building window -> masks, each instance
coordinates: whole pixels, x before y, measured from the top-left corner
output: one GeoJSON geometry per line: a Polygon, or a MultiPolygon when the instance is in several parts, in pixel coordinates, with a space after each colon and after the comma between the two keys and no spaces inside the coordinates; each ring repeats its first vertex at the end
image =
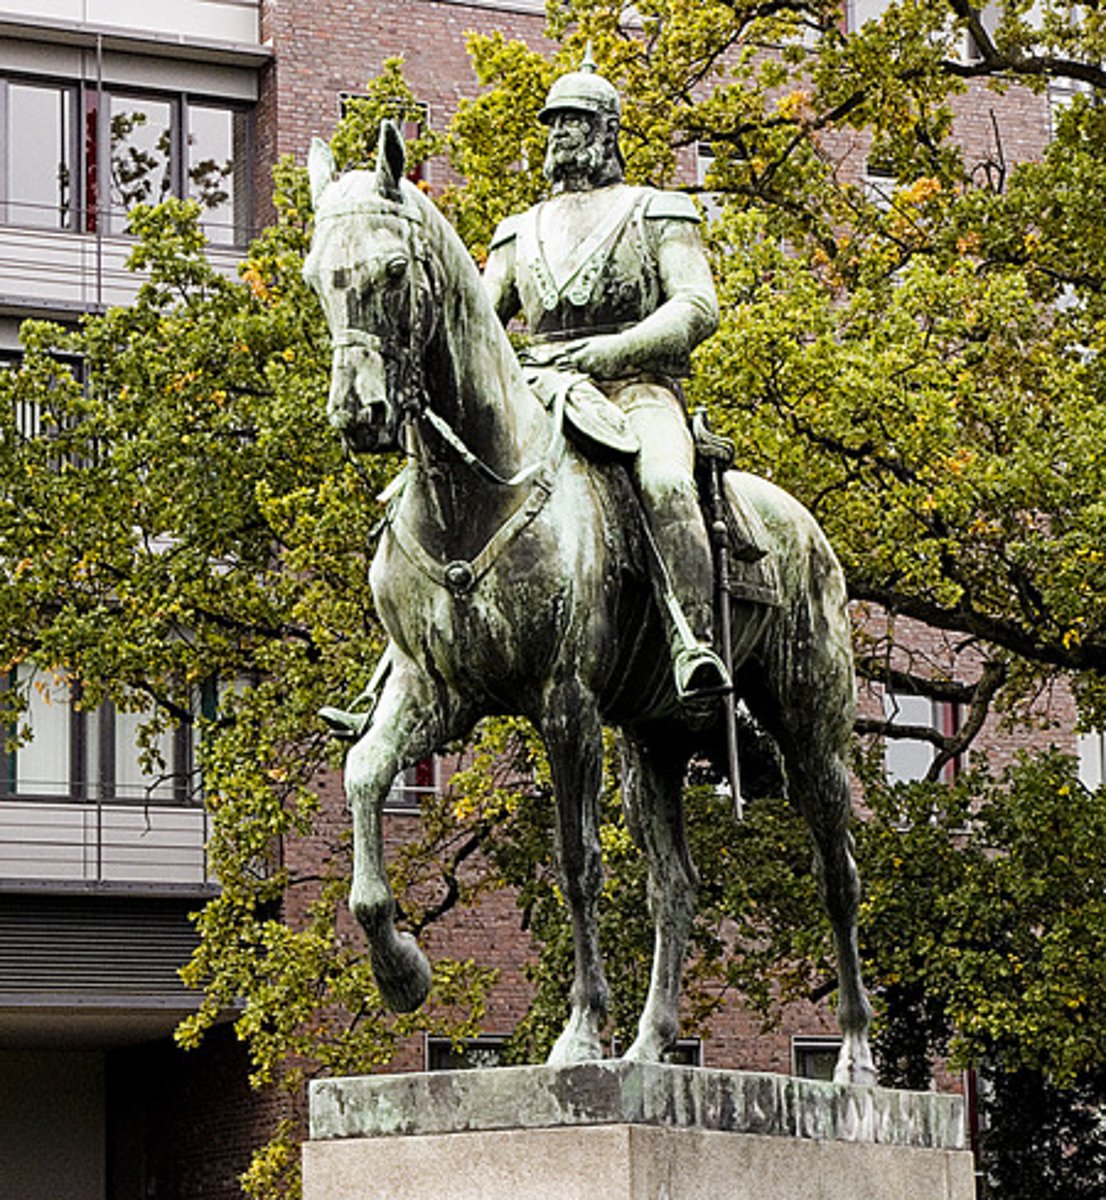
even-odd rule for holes
{"type": "Polygon", "coordinates": [[[73,87],[0,79],[0,189],[0,213],[5,224],[54,229],[74,228],[78,151],[75,118],[76,93],[73,87]]]}
{"type": "Polygon", "coordinates": [[[200,803],[192,725],[182,723],[163,732],[152,743],[153,761],[146,762],[139,746],[138,729],[151,712],[120,712],[108,701],[86,712],[79,707],[79,691],[65,676],[22,666],[16,679],[9,678],[6,685],[27,684],[28,707],[19,726],[30,730],[30,737],[14,747],[9,743],[0,784],[0,797],[10,799],[31,798],[128,804],[188,805],[200,803]]]}
{"type": "Polygon", "coordinates": [[[885,212],[889,210],[896,183],[896,178],[893,166],[888,159],[878,155],[868,157],[865,162],[862,183],[866,198],[879,209],[885,212]]]}
{"type": "Polygon", "coordinates": [[[201,226],[211,243],[242,244],[251,236],[249,226],[252,123],[250,109],[189,95],[150,93],[0,78],[0,222],[13,225],[123,234],[132,209],[139,204],[154,205],[171,196],[196,199],[202,210],[201,226]]]}
{"type": "Polygon", "coordinates": [[[846,7],[846,23],[848,32],[855,32],[871,21],[878,20],[889,6],[891,0],[847,0],[846,7]]]}
{"type": "MultiPolygon", "coordinates": [[[[142,204],[155,205],[180,191],[173,178],[173,111],[168,102],[147,97],[113,94],[108,97],[107,182],[108,233],[124,233],[130,209],[142,204]]],[[[96,131],[102,139],[103,127],[96,123],[96,131]]]]}
{"type": "Polygon", "coordinates": [[[1102,787],[1106,779],[1106,734],[1102,730],[1079,734],[1077,740],[1077,752],[1079,779],[1088,790],[1094,791],[1102,787]]]}
{"type": "Polygon", "coordinates": [[[249,172],[251,159],[249,150],[250,125],[246,111],[195,103],[187,106],[187,131],[185,137],[187,148],[187,195],[199,203],[204,214],[200,225],[211,242],[245,242],[248,223],[249,172]]]}
{"type": "Polygon", "coordinates": [[[424,797],[437,794],[441,786],[441,760],[437,755],[433,755],[406,769],[397,776],[389,792],[386,803],[387,808],[399,811],[418,812],[424,797]]]}
{"type": "MultiPolygon", "coordinates": [[[[960,727],[961,719],[960,706],[949,702],[932,700],[927,697],[901,693],[884,692],[884,716],[889,725],[929,728],[945,737],[953,737],[960,727]]],[[[888,738],[885,747],[885,769],[888,782],[910,782],[924,779],[936,756],[936,747],[932,742],[918,738],[888,738]]],[[[954,759],[943,769],[941,777],[944,782],[951,782],[959,771],[959,759],[954,759]]]]}
{"type": "Polygon", "coordinates": [[[704,208],[706,220],[710,222],[718,219],[722,214],[724,197],[719,193],[706,190],[707,180],[714,166],[716,157],[714,146],[708,142],[698,142],[695,148],[696,183],[700,189],[699,198],[704,208]]]}
{"type": "MultiPolygon", "coordinates": [[[[987,36],[993,41],[1001,19],[1002,11],[999,4],[993,0],[982,5],[979,10],[980,23],[987,36]]],[[[982,49],[974,36],[969,30],[965,35],[965,57],[968,62],[979,62],[983,57],[982,49]]]]}
{"type": "Polygon", "coordinates": [[[832,1081],[842,1043],[841,1037],[827,1035],[792,1036],[792,1073],[795,1077],[825,1081],[832,1081]]]}
{"type": "MultiPolygon", "coordinates": [[[[702,1041],[698,1038],[679,1038],[664,1054],[664,1062],[669,1065],[688,1066],[698,1067],[702,1065],[702,1041]]],[[[616,1037],[612,1041],[611,1052],[613,1057],[618,1058],[624,1053],[625,1047],[620,1039],[616,1037]]]]}
{"type": "Polygon", "coordinates": [[[443,1071],[492,1068],[503,1065],[507,1037],[499,1035],[483,1035],[455,1043],[447,1038],[428,1036],[426,1040],[426,1070],[431,1071],[443,1071]]]}

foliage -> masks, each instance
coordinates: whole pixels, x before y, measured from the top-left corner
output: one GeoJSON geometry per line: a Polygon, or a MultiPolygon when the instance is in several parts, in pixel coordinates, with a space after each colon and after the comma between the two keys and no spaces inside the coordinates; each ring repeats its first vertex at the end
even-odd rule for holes
{"type": "MultiPolygon", "coordinates": [[[[998,665],[1016,655],[1019,667],[1004,680],[1007,707],[1058,672],[1074,677],[1094,721],[1103,666],[1102,511],[1101,250],[1102,114],[1091,96],[1078,96],[1064,109],[1038,162],[1010,162],[1005,149],[1025,89],[1076,79],[1092,90],[1105,82],[1096,58],[1101,23],[1066,4],[1048,5],[1039,29],[1017,5],[1001,5],[998,29],[989,34],[966,3],[893,3],[881,18],[845,35],[836,4],[655,1],[635,7],[638,21],[623,25],[624,7],[605,0],[577,0],[552,5],[550,31],[564,40],[551,62],[496,33],[471,39],[484,94],[461,109],[451,140],[455,163],[468,180],[453,206],[469,240],[480,248],[503,213],[533,199],[540,188],[536,114],[548,79],[578,62],[586,40],[624,96],[623,144],[630,180],[677,185],[693,148],[708,142],[713,155],[707,186],[721,212],[712,230],[724,328],[700,353],[692,394],[737,441],[744,461],[802,495],[824,522],[848,570],[854,595],[963,636],[972,653],[998,665]],[[966,96],[992,122],[983,137],[954,138],[954,116],[966,96]],[[860,182],[865,159],[884,172],[876,187],[860,182]],[[978,54],[970,59],[962,49],[970,29],[978,54]]],[[[965,659],[959,678],[979,674],[965,659]]]]}
{"type": "MultiPolygon", "coordinates": [[[[142,712],[148,765],[156,769],[156,732],[181,721],[198,725],[203,798],[211,815],[210,865],[222,889],[197,917],[201,945],[183,975],[205,993],[200,1009],[178,1031],[181,1044],[193,1047],[212,1024],[234,1011],[237,1035],[248,1044],[254,1083],[298,1087],[305,1073],[363,1071],[392,1058],[397,1040],[417,1027],[456,1036],[476,1028],[490,973],[469,963],[438,963],[430,1016],[397,1019],[382,1008],[358,938],[342,919],[349,855],[348,834],[328,824],[315,791],[319,767],[337,764],[315,714],[322,703],[359,692],[382,646],[366,583],[369,530],[381,516],[375,496],[396,464],[347,460],[323,417],[330,348],[320,310],[300,277],[310,224],[305,172],[285,161],[274,176],[278,221],[252,245],[237,280],[226,279],[205,257],[197,204],[173,202],[132,212],[132,267],[144,277],[135,302],[70,328],[27,322],[22,367],[0,373],[0,557],[9,566],[0,577],[0,661],[29,668],[2,694],[6,717],[18,723],[38,671],[67,674],[86,709],[110,698],[120,710],[142,712]],[[208,681],[219,682],[219,708],[201,716],[198,695],[208,681]],[[281,843],[295,837],[302,852],[283,858],[281,843]]],[[[341,164],[360,161],[370,153],[382,107],[395,114],[395,65],[349,113],[334,141],[341,164]]],[[[278,1131],[243,1183],[259,1196],[294,1190],[285,1130],[278,1131]]]]}
{"type": "Polygon", "coordinates": [[[981,1140],[986,1169],[982,1179],[983,1195],[1008,1200],[1036,1200],[1041,1196],[1061,1197],[1065,1200],[1093,1200],[1101,1195],[1106,1172],[1106,1134],[1100,1114],[1106,1099],[1106,1082],[1100,1069],[1064,1088],[1056,1087],[1036,1072],[1025,1070],[1005,1072],[985,1068],[981,1075],[988,1123],[981,1140]]]}
{"type": "MultiPolygon", "coordinates": [[[[1063,1160],[1062,1129],[1075,1130],[1097,1071],[1106,998],[1094,984],[1105,960],[1098,900],[1102,797],[1079,789],[1070,766],[1048,756],[996,777],[980,762],[950,791],[935,783],[996,712],[1006,721],[1041,720],[1034,703],[1056,685],[1074,690],[1083,729],[1106,723],[1106,597],[1102,564],[1106,378],[1102,375],[1103,289],[1103,20],[1074,3],[972,5],[966,0],[892,2],[880,18],[845,31],[837,3],[651,0],[630,7],[607,0],[559,0],[549,6],[551,34],[561,42],[552,60],[496,35],[472,39],[486,92],[459,116],[452,153],[469,183],[456,205],[470,241],[483,246],[499,217],[494,182],[508,171],[511,209],[531,200],[540,186],[533,122],[546,80],[578,62],[586,42],[624,97],[623,146],[630,181],[688,187],[694,147],[709,144],[712,163],[703,189],[724,325],[700,351],[689,393],[737,443],[739,461],[800,495],[831,535],[858,602],[859,669],[872,683],[960,704],[966,719],[953,735],[865,717],[861,732],[927,738],[938,751],[927,783],[903,794],[879,780],[879,746],[860,756],[872,818],[857,830],[867,893],[862,934],[881,1009],[880,1043],[886,1078],[922,1086],[937,1055],[989,1065],[998,1125],[1018,1088],[1036,1090],[1059,1115],[1033,1144],[1038,1164],[1063,1160]],[[1059,89],[1066,97],[1035,145],[1024,145],[1026,99],[1059,89]],[[941,636],[939,654],[911,641],[925,628],[941,636]]],[[[781,951],[760,992],[742,977],[743,996],[765,1003],[778,979],[816,979],[820,941],[800,902],[808,877],[773,878],[761,856],[743,857],[745,838],[791,829],[782,812],[758,806],[723,858],[695,822],[696,850],[708,900],[718,891],[754,947],[759,932],[781,951]],[[788,920],[807,931],[805,945],[787,941],[788,920]]],[[[648,933],[626,918],[603,928],[620,986],[637,998],[648,933]]],[[[547,1040],[546,971],[562,979],[568,962],[552,894],[549,925],[534,919],[542,951],[532,1041],[547,1040]]],[[[640,865],[625,855],[614,810],[604,836],[619,913],[641,913],[640,865]]],[[[702,970],[718,984],[732,960],[712,960],[708,914],[696,928],[702,970]]],[[[1074,1195],[1057,1176],[1035,1194],[1074,1195]]]]}
{"type": "MultiPolygon", "coordinates": [[[[697,145],[710,144],[711,241],[724,317],[723,332],[700,351],[691,394],[737,442],[742,462],[793,489],[824,523],[873,621],[858,631],[864,672],[875,680],[968,706],[967,734],[942,745],[938,766],[966,748],[993,706],[1013,715],[1057,678],[1074,687],[1087,727],[1106,721],[1106,591],[1103,584],[1104,280],[1103,20],[1092,8],[1002,2],[996,29],[964,0],[897,0],[880,19],[847,34],[829,0],[637,0],[632,17],[612,0],[552,0],[549,31],[561,44],[551,59],[495,34],[470,40],[482,95],[460,106],[447,149],[464,182],[441,199],[479,258],[497,221],[540,195],[543,139],[535,114],[555,73],[578,64],[586,41],[625,99],[623,146],[630,180],[683,186],[697,145]],[[1013,102],[1059,79],[1083,84],[1034,162],[1007,159],[1013,102]],[[900,634],[904,616],[950,634],[950,658],[934,666],[910,656],[900,634]],[[992,125],[963,144],[953,136],[967,97],[992,125]],[[860,182],[865,157],[883,172],[874,186],[860,182]]],[[[207,679],[228,681],[218,715],[203,727],[203,768],[222,894],[199,918],[204,941],[188,976],[208,989],[202,1012],[181,1034],[189,1042],[237,1000],[259,1082],[296,1063],[347,1071],[385,1060],[407,1024],[386,1017],[338,912],[348,851],[344,835],[320,824],[312,773],[329,758],[312,716],[322,700],[359,691],[381,643],[364,582],[375,495],[392,466],[343,460],[321,417],[328,354],[317,308],[298,275],[310,221],[304,173],[285,161],[274,178],[278,222],[255,243],[236,283],[206,264],[193,205],[135,210],[135,266],[148,276],[134,307],[86,320],[77,332],[30,323],[23,370],[0,374],[0,591],[2,659],[70,671],[90,706],[106,695],[126,710],[155,702],[151,726],[190,718],[194,690],[207,679]],[[299,877],[275,852],[286,835],[318,852],[320,878],[299,877]],[[33,406],[43,430],[28,437],[18,418],[33,406]],[[84,358],[82,382],[58,354],[84,358]]],[[[867,888],[862,938],[881,1006],[883,1063],[889,1078],[918,1084],[936,1054],[990,1064],[998,1112],[1024,1085],[1047,1099],[1059,1130],[1071,1130],[1101,1068],[1101,798],[1078,789],[1070,767],[1049,756],[995,779],[981,764],[951,788],[888,789],[861,760],[872,818],[857,831],[867,888]]],[[[539,949],[535,1005],[519,1036],[519,1054],[547,1045],[560,1019],[567,956],[562,907],[549,866],[550,796],[530,730],[490,724],[471,764],[397,864],[413,928],[503,885],[516,887],[539,949]]],[[[736,833],[708,781],[688,793],[703,895],[688,997],[693,1024],[738,994],[770,1015],[780,999],[828,992],[826,946],[801,830],[780,801],[760,800],[736,833]]],[[[613,770],[607,786],[605,943],[617,982],[613,1031],[624,1040],[641,997],[650,945],[639,861],[619,820],[613,770]]],[[[342,166],[367,160],[380,114],[420,115],[395,62],[344,120],[332,143],[342,166]]],[[[441,1028],[462,1033],[477,1018],[485,977],[465,964],[444,964],[435,979],[441,1028]]],[[[288,1184],[285,1138],[256,1161],[251,1186],[269,1196],[288,1184]]],[[[16,717],[26,693],[13,688],[1,700],[16,717]]]]}

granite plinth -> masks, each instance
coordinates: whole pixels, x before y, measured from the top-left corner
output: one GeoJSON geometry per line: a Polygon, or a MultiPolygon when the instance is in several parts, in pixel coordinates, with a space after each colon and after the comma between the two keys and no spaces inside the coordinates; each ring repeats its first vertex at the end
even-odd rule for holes
{"type": "Polygon", "coordinates": [[[565,1068],[528,1067],[315,1081],[310,1092],[311,1139],[304,1151],[304,1200],[349,1200],[353,1197],[400,1197],[407,1200],[704,1200],[722,1197],[745,1200],[973,1200],[972,1156],[964,1149],[963,1101],[955,1096],[850,1087],[771,1075],[612,1061],[565,1068]]]}

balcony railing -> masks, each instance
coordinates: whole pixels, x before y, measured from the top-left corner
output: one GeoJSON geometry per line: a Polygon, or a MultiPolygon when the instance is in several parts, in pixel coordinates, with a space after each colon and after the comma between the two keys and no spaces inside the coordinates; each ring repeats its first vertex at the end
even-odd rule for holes
{"type": "Polygon", "coordinates": [[[101,884],[105,883],[199,885],[211,882],[206,851],[208,816],[202,807],[133,803],[0,799],[0,880],[101,884]]]}
{"type": "MultiPolygon", "coordinates": [[[[84,311],[97,311],[113,305],[131,304],[145,276],[128,270],[126,262],[135,245],[134,238],[121,234],[99,235],[70,228],[52,228],[47,224],[6,224],[4,219],[5,205],[0,202],[0,302],[47,309],[60,308],[84,311]]],[[[211,239],[206,251],[210,263],[232,280],[245,253],[243,244],[230,244],[236,233],[228,226],[205,222],[205,229],[211,239]]],[[[242,232],[241,242],[249,236],[242,232]]]]}

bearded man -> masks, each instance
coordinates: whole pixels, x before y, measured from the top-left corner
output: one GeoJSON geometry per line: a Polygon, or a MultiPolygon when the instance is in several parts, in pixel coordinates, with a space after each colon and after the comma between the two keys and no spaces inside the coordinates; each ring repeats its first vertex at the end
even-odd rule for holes
{"type": "Polygon", "coordinates": [[[726,690],[731,684],[724,664],[711,649],[714,563],[694,477],[694,449],[677,380],[688,373],[690,351],[717,328],[718,308],[711,273],[698,231],[699,215],[687,194],[625,185],[618,141],[621,107],[616,88],[596,72],[589,54],[580,68],[555,80],[539,119],[551,128],[544,170],[552,185],[551,198],[500,223],[491,244],[483,279],[504,324],[522,312],[532,339],[523,361],[587,375],[618,408],[637,445],[632,473],[653,541],[659,552],[653,578],[671,625],[674,680],[679,700],[694,702],[726,690]]]}

